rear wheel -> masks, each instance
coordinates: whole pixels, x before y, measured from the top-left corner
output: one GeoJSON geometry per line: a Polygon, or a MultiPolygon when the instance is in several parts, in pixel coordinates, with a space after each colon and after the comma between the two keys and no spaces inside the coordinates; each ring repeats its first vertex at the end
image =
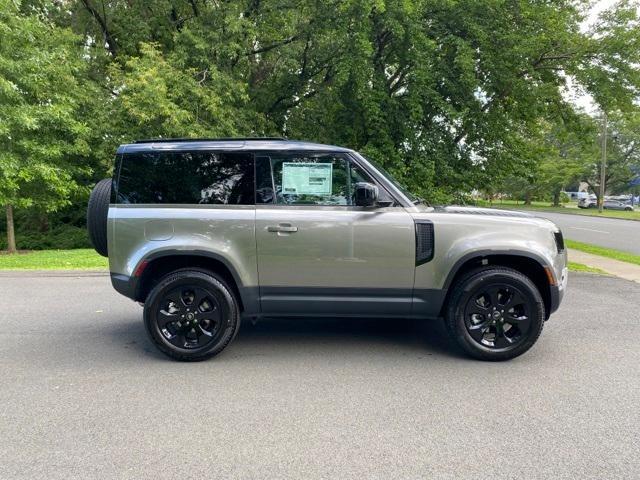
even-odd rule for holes
{"type": "Polygon", "coordinates": [[[238,303],[232,290],[223,279],[214,274],[195,270],[179,270],[164,277],[151,291],[145,303],[144,312],[145,327],[151,339],[162,352],[175,359],[185,361],[196,361],[208,359],[218,354],[233,340],[240,326],[240,320],[238,303]]]}
{"type": "Polygon", "coordinates": [[[446,325],[452,339],[468,354],[478,359],[497,361],[511,359],[524,353],[534,345],[541,333],[544,325],[545,313],[544,302],[537,288],[529,278],[515,270],[499,267],[488,267],[468,273],[455,283],[447,309],[446,325]]]}

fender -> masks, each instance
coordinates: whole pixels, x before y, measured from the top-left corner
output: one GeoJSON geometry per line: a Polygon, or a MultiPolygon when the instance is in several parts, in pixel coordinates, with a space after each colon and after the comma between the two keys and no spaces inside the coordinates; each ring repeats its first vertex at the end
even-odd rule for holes
{"type": "Polygon", "coordinates": [[[259,314],[260,310],[259,301],[259,290],[257,286],[250,286],[244,285],[238,272],[234,265],[224,256],[215,252],[200,249],[188,250],[184,250],[171,248],[169,249],[159,250],[149,253],[140,259],[133,270],[134,274],[130,277],[122,274],[111,273],[111,278],[114,288],[120,293],[134,300],[139,300],[140,296],[140,279],[147,265],[156,260],[161,258],[181,256],[199,257],[217,261],[224,265],[231,274],[240,294],[240,299],[244,308],[244,314],[248,315],[259,314]]]}
{"type": "Polygon", "coordinates": [[[499,250],[487,249],[483,249],[470,252],[464,255],[455,262],[446,278],[443,288],[446,291],[448,291],[454,278],[465,263],[476,258],[480,258],[497,255],[504,256],[508,256],[523,257],[534,260],[545,270],[549,268],[553,271],[553,267],[544,257],[533,252],[513,249],[503,249],[499,250]]]}

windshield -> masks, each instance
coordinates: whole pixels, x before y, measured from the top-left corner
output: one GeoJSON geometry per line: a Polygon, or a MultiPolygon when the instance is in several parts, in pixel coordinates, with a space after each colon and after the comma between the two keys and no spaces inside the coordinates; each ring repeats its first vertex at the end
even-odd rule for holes
{"type": "Polygon", "coordinates": [[[401,183],[390,173],[379,164],[369,158],[362,156],[384,176],[399,190],[413,203],[418,203],[422,201],[410,192],[408,190],[405,185],[401,183]]]}

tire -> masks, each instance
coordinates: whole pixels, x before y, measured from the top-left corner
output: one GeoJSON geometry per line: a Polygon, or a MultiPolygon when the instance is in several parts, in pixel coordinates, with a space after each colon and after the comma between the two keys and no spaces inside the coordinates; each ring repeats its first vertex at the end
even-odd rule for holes
{"type": "Polygon", "coordinates": [[[91,193],[88,204],[87,211],[87,228],[90,240],[96,252],[105,257],[108,257],[107,234],[107,219],[110,201],[112,179],[103,179],[97,183],[91,193]]]}
{"type": "Polygon", "coordinates": [[[144,321],[146,330],[151,340],[161,352],[176,360],[185,361],[200,361],[208,359],[218,354],[228,346],[235,337],[240,327],[240,313],[236,296],[225,280],[214,273],[191,269],[183,269],[171,273],[164,277],[151,291],[145,302],[144,309],[144,321]]]}
{"type": "Polygon", "coordinates": [[[452,287],[452,293],[446,309],[445,324],[451,338],[465,353],[476,359],[491,361],[509,360],[523,354],[533,346],[541,334],[545,319],[545,309],[544,302],[537,288],[528,277],[513,269],[501,267],[484,267],[470,272],[459,279],[452,287]]]}

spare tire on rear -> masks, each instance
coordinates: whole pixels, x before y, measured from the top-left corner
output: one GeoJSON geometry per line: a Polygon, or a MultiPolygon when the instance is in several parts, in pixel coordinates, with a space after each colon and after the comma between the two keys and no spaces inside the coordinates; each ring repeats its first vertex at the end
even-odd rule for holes
{"type": "Polygon", "coordinates": [[[87,227],[90,240],[96,252],[105,257],[108,257],[107,236],[107,219],[110,201],[112,179],[103,179],[97,183],[91,193],[88,204],[87,213],[87,227]]]}

